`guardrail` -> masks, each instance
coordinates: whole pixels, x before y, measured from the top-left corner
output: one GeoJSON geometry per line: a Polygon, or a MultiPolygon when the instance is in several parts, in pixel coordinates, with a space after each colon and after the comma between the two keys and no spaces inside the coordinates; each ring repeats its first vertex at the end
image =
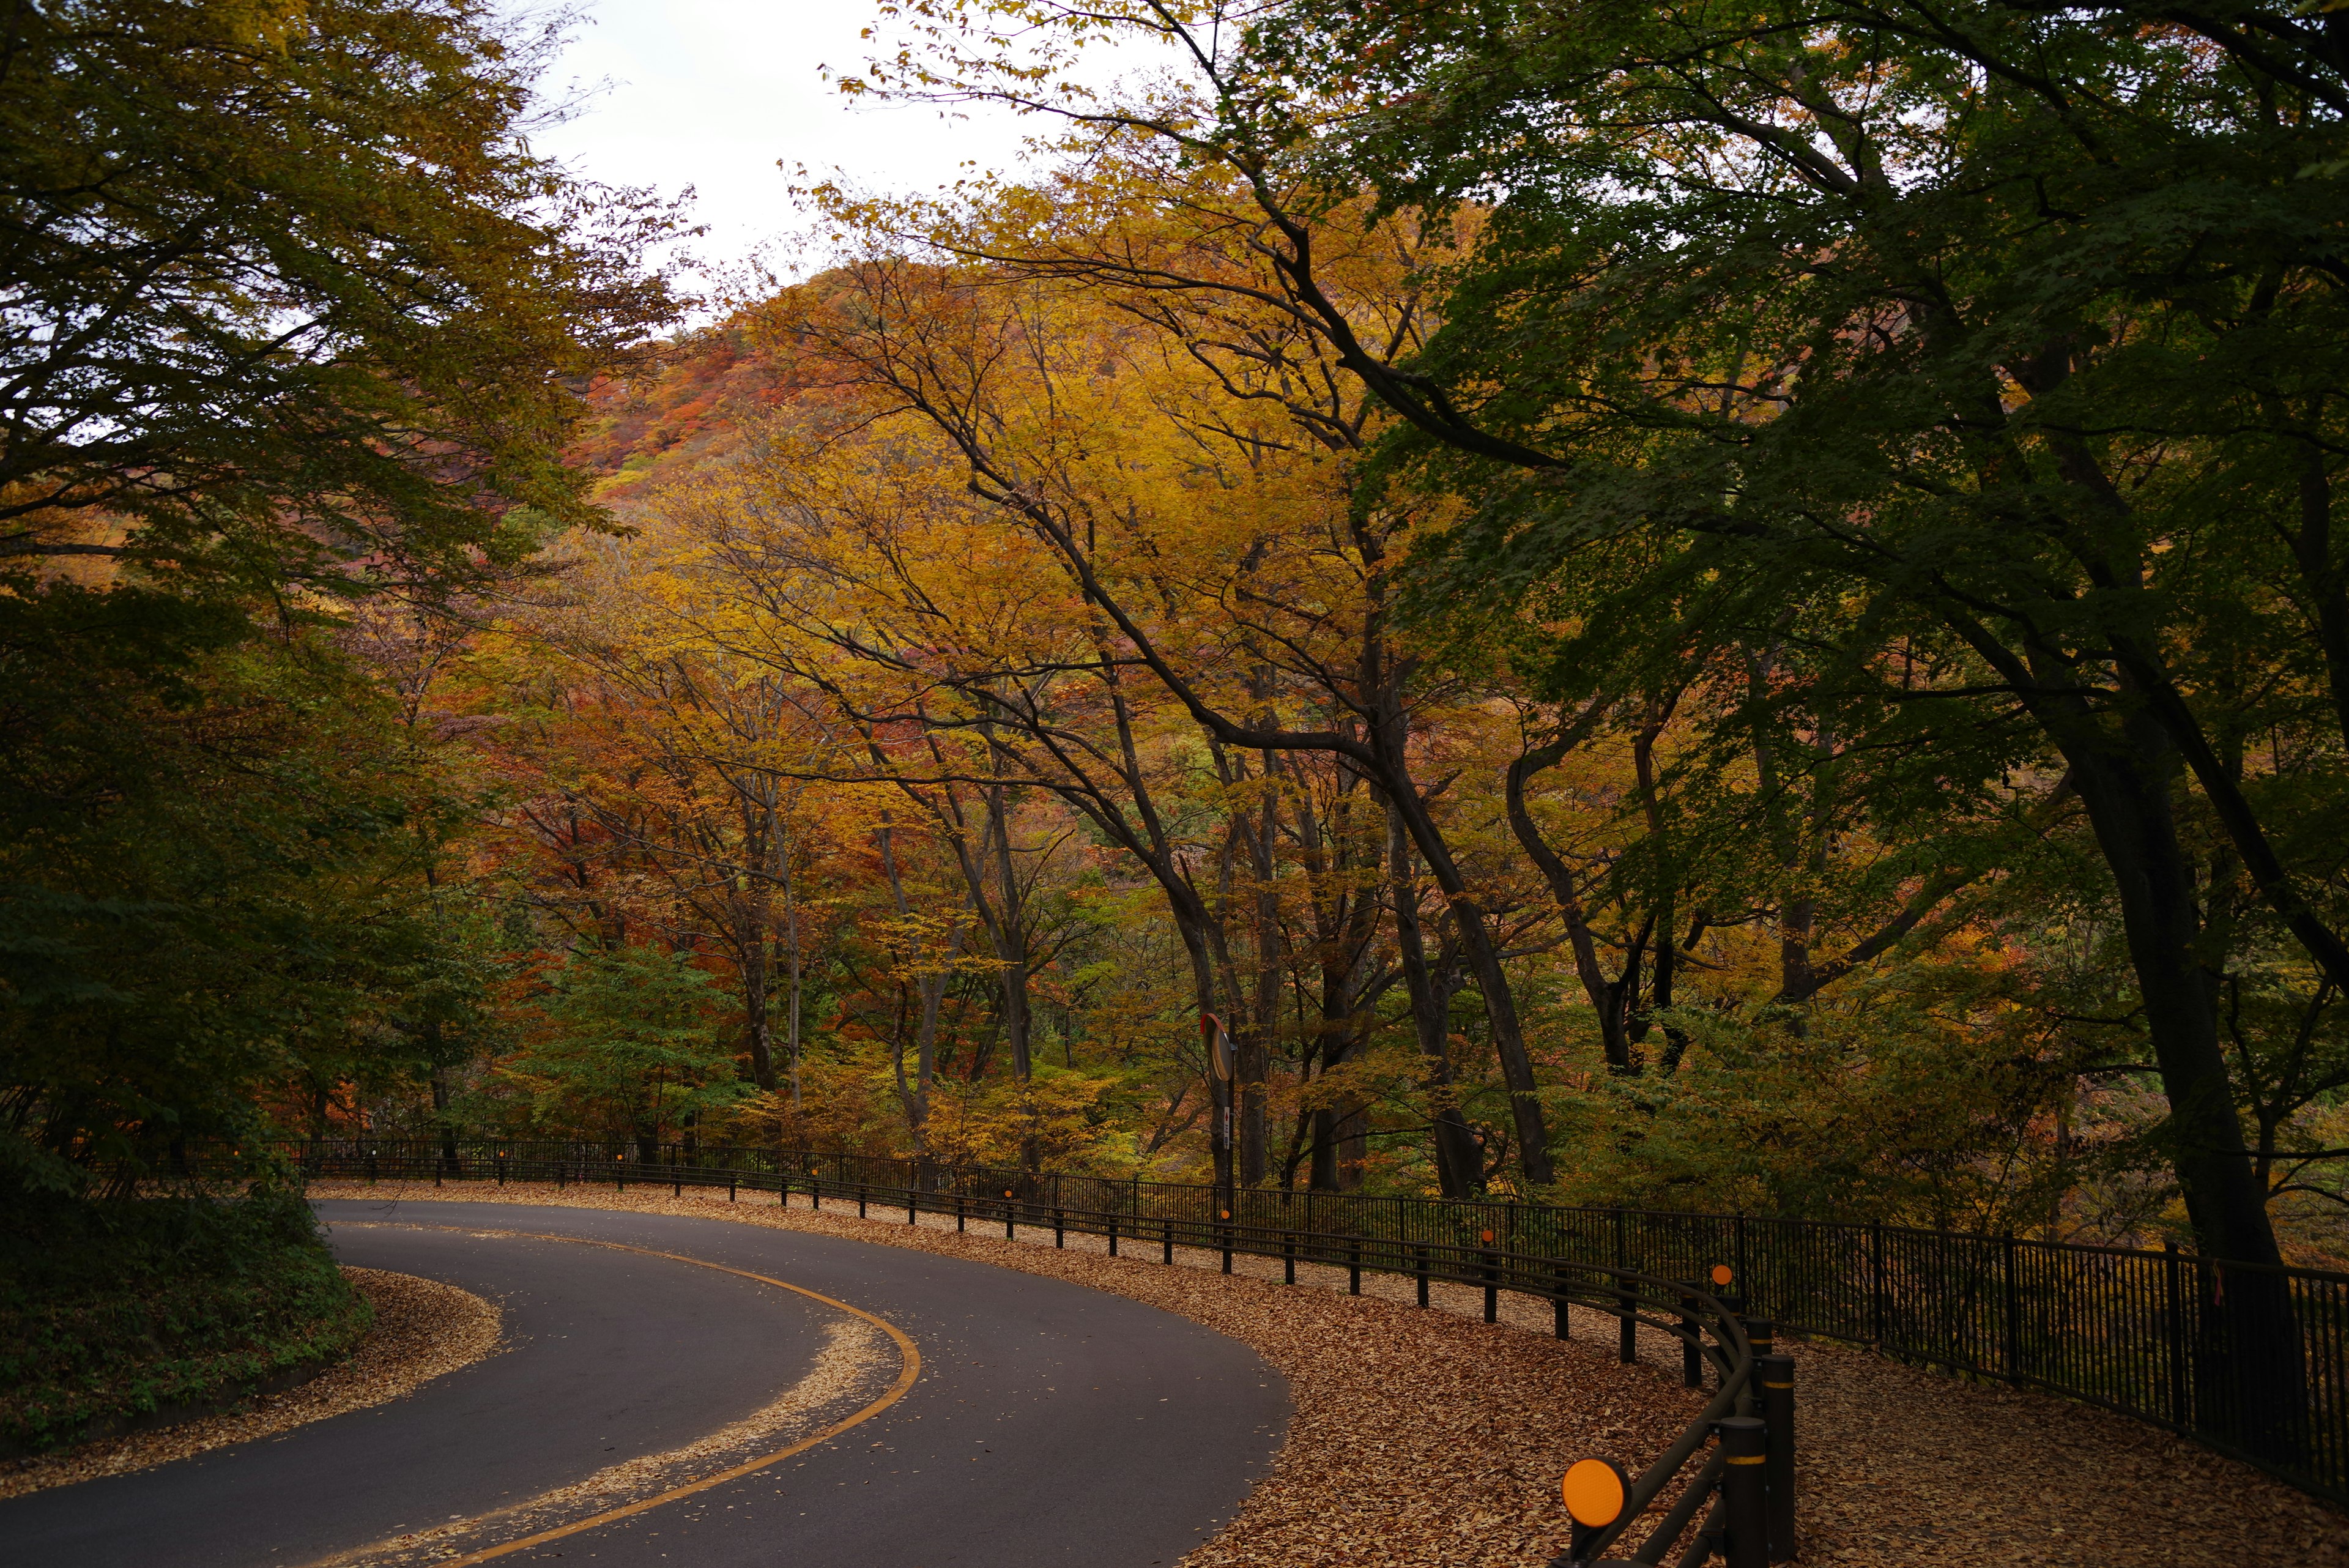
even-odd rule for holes
{"type": "MultiPolygon", "coordinates": [[[[1231,1195],[1233,1222],[1280,1231],[1404,1244],[1458,1245],[1490,1235],[1503,1252],[1673,1279],[1696,1278],[1715,1262],[1728,1263],[1752,1307],[1789,1332],[1859,1343],[1902,1360],[2077,1398],[2187,1435],[2317,1495],[2349,1503],[2349,1274],[2199,1258],[2173,1247],[2155,1251],[1892,1226],[1728,1215],[1243,1189],[1231,1195]]],[[[690,1170],[696,1182],[821,1177],[839,1191],[863,1186],[976,1198],[1009,1189],[1047,1207],[1199,1224],[1220,1215],[1222,1194],[1213,1186],[945,1166],[877,1157],[752,1147],[657,1147],[650,1163],[634,1145],[478,1140],[342,1140],[271,1145],[283,1158],[348,1171],[367,1148],[407,1173],[492,1174],[501,1155],[540,1170],[690,1170]]]]}
{"type": "MultiPolygon", "coordinates": [[[[1676,1496],[1623,1563],[1658,1566],[1704,1513],[1675,1568],[1695,1568],[1718,1553],[1733,1568],[1755,1568],[1794,1557],[1793,1361],[1772,1354],[1772,1325],[1743,1316],[1731,1264],[1719,1261],[1705,1279],[1672,1280],[1613,1266],[1531,1254],[1505,1246],[1489,1228],[1471,1241],[1415,1241],[1254,1223],[1218,1208],[1211,1215],[1140,1215],[1128,1207],[1073,1208],[1037,1183],[1010,1179],[980,1194],[917,1181],[879,1184],[779,1168],[753,1171],[734,1164],[648,1162],[617,1152],[527,1145],[488,1146],[471,1158],[426,1144],[270,1145],[294,1156],[310,1177],[385,1180],[553,1181],[559,1186],[726,1188],[730,1200],[770,1191],[782,1206],[802,1195],[820,1212],[825,1200],[854,1201],[860,1218],[903,1210],[909,1226],[923,1213],[953,1216],[957,1231],[1001,1223],[1006,1238],[1049,1226],[1059,1247],[1071,1232],[1103,1237],[1113,1257],[1128,1243],[1155,1249],[1167,1265],[1180,1248],[1219,1254],[1225,1274],[1239,1255],[1281,1259],[1285,1282],[1294,1285],[1300,1263],[1346,1270],[1349,1293],[1359,1295],[1365,1272],[1409,1277],[1423,1309],[1438,1282],[1482,1289],[1485,1322],[1496,1322],[1502,1292],[1550,1302],[1556,1337],[1570,1337],[1569,1307],[1578,1305],[1617,1319],[1619,1358],[1634,1362],[1641,1327],[1680,1342],[1685,1386],[1713,1391],[1700,1413],[1637,1478],[1596,1459],[1619,1483],[1599,1505],[1566,1487],[1573,1541],[1559,1568],[1594,1563],[1680,1482],[1676,1496]]],[[[216,1161],[217,1151],[191,1152],[190,1175],[216,1161]]]]}

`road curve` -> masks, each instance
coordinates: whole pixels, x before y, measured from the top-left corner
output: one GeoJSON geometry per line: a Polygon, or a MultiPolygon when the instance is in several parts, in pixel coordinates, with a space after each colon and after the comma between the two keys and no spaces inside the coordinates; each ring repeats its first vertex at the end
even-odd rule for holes
{"type": "Polygon", "coordinates": [[[152,1469],[0,1501],[0,1564],[113,1568],[298,1568],[408,1532],[490,1512],[634,1456],[666,1452],[750,1413],[809,1370],[842,1310],[723,1269],[767,1276],[885,1319],[919,1346],[920,1376],[895,1402],[832,1439],[762,1470],[584,1532],[495,1557],[498,1568],[557,1563],[623,1568],[1019,1568],[1042,1563],[1163,1568],[1221,1527],[1277,1449],[1288,1413],[1283,1381],[1248,1348],[1155,1308],[1069,1283],[922,1251],[714,1220],[543,1206],[392,1201],[319,1203],[344,1262],[437,1278],[500,1301],[512,1349],[431,1382],[409,1397],[152,1469]]]}

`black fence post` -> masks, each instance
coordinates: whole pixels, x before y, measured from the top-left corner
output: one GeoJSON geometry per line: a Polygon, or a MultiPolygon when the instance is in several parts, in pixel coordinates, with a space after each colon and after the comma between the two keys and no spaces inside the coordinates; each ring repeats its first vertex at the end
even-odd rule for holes
{"type": "Polygon", "coordinates": [[[1292,1286],[1296,1283],[1296,1234],[1293,1231],[1284,1230],[1282,1241],[1284,1267],[1284,1283],[1292,1286]]]}
{"type": "Polygon", "coordinates": [[[1727,1417],[1715,1423],[1723,1461],[1721,1484],[1724,1520],[1723,1552],[1728,1568],[1765,1568],[1770,1557],[1766,1488],[1766,1433],[1763,1420],[1748,1417],[1727,1417]]]}
{"type": "Polygon", "coordinates": [[[1056,1206],[1053,1210],[1054,1244],[1056,1249],[1064,1248],[1065,1241],[1065,1210],[1056,1206]]]}
{"type": "Polygon", "coordinates": [[[2188,1341],[2181,1280],[2181,1262],[2178,1242],[2174,1239],[2164,1241],[2164,1267],[2167,1323],[2169,1418],[2173,1428],[2182,1433],[2188,1428],[2190,1407],[2187,1348],[2188,1341]]]}
{"type": "Polygon", "coordinates": [[[2003,1355],[2006,1377],[2011,1385],[2020,1386],[2022,1379],[2022,1356],[2019,1315],[2020,1294],[2017,1276],[2018,1251],[2016,1240],[2011,1230],[2002,1236],[2003,1272],[2003,1355]]]}
{"type": "Polygon", "coordinates": [[[738,1170],[730,1170],[726,1173],[726,1201],[731,1203],[739,1201],[741,1195],[737,1189],[742,1185],[742,1173],[738,1170]]]}
{"type": "Polygon", "coordinates": [[[1174,1226],[1172,1218],[1163,1221],[1163,1264],[1171,1265],[1175,1262],[1174,1256],[1174,1226]]]}
{"type": "Polygon", "coordinates": [[[1358,1236],[1349,1239],[1349,1294],[1358,1296],[1361,1293],[1361,1239],[1358,1236]]]}
{"type": "MultiPolygon", "coordinates": [[[[1750,1354],[1757,1361],[1775,1353],[1775,1326],[1771,1320],[1743,1315],[1742,1302],[1732,1306],[1745,1334],[1750,1354]]],[[[1762,1393],[1757,1375],[1750,1379],[1734,1402],[1733,1414],[1761,1415],[1762,1393]]]]}
{"type": "Polygon", "coordinates": [[[918,1189],[913,1185],[909,1177],[909,1183],[906,1192],[907,1224],[914,1227],[917,1224],[917,1210],[918,1189]]]}
{"type": "Polygon", "coordinates": [[[867,1218],[868,1188],[861,1183],[857,1189],[858,1218],[863,1219],[867,1218]]]}
{"type": "MultiPolygon", "coordinates": [[[[1619,1321],[1619,1362],[1628,1365],[1637,1361],[1637,1299],[1633,1291],[1619,1278],[1616,1294],[1619,1321]]],[[[1629,1270],[1628,1214],[1619,1207],[1611,1212],[1615,1248],[1615,1266],[1619,1270],[1629,1270]]]]}
{"type": "Polygon", "coordinates": [[[1113,1210],[1107,1216],[1107,1240],[1109,1255],[1114,1258],[1119,1255],[1120,1221],[1121,1216],[1113,1210]]]}
{"type": "MultiPolygon", "coordinates": [[[[1484,1282],[1483,1318],[1486,1324],[1497,1323],[1498,1270],[1496,1254],[1488,1249],[1481,1256],[1481,1272],[1484,1282]]],[[[1492,1232],[1486,1231],[1484,1238],[1489,1241],[1492,1232]]]]}
{"type": "Polygon", "coordinates": [[[1677,1306],[1682,1336],[1683,1385],[1686,1388],[1698,1389],[1703,1386],[1703,1357],[1701,1342],[1701,1333],[1696,1307],[1696,1297],[1702,1288],[1699,1282],[1676,1281],[1681,1293],[1677,1306]]]}
{"type": "Polygon", "coordinates": [[[967,1198],[958,1192],[956,1196],[956,1218],[957,1233],[961,1233],[966,1230],[967,1215],[967,1198]]]}
{"type": "Polygon", "coordinates": [[[1880,1349],[1886,1340],[1886,1267],[1884,1227],[1881,1221],[1872,1221],[1869,1227],[1871,1286],[1870,1291],[1871,1342],[1880,1349]]]}
{"type": "Polygon", "coordinates": [[[1747,1224],[1745,1215],[1742,1211],[1734,1216],[1734,1253],[1733,1263],[1738,1288],[1751,1299],[1759,1295],[1752,1287],[1748,1266],[1747,1224]]]}
{"type": "Polygon", "coordinates": [[[1423,1309],[1430,1305],[1430,1290],[1429,1265],[1426,1250],[1423,1245],[1414,1244],[1413,1250],[1416,1280],[1417,1306],[1423,1309]]]}
{"type": "Polygon", "coordinates": [[[1552,1273],[1555,1339],[1562,1341],[1570,1339],[1570,1324],[1568,1269],[1563,1262],[1553,1261],[1552,1273]]]}
{"type": "Polygon", "coordinates": [[[1755,1356],[1754,1376],[1761,1387],[1760,1416],[1766,1429],[1766,1462],[1764,1468],[1766,1492],[1769,1553],[1771,1562],[1785,1562],[1795,1558],[1795,1426],[1794,1362],[1790,1356],[1770,1354],[1755,1356]]]}

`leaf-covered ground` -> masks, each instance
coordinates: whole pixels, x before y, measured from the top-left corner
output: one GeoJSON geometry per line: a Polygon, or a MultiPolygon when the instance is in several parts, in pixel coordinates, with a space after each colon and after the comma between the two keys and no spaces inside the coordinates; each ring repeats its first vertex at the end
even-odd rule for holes
{"type": "MultiPolygon", "coordinates": [[[[1185,1568],[1535,1568],[1565,1547],[1566,1521],[1554,1489],[1567,1463],[1596,1453],[1636,1468],[1667,1443],[1697,1406],[1678,1385],[1678,1348],[1658,1338],[1633,1366],[1614,1360],[1614,1320],[1577,1312],[1571,1342],[1552,1340],[1547,1303],[1504,1300],[1502,1324],[1484,1325],[1478,1293],[1438,1286],[1433,1312],[1413,1308],[1408,1281],[1369,1276],[1362,1299],[1345,1296],[1343,1271],[1302,1268],[1298,1288],[1280,1284],[1278,1261],[1240,1259],[1227,1280],[1212,1254],[1179,1250],[1174,1269],[1144,1256],[1110,1259],[1101,1239],[1074,1237],[1055,1251],[1048,1231],[956,1234],[950,1220],[856,1219],[851,1205],[778,1210],[770,1195],[708,1195],[388,1184],[317,1186],[313,1197],[527,1201],[719,1218],[929,1250],[1076,1282],[1159,1305],[1252,1345],[1288,1379],[1297,1414],[1275,1468],[1223,1534],[1185,1558],[1185,1568]]],[[[1797,1343],[1804,1563],[1923,1568],[2319,1568],[2349,1563],[2349,1520],[2252,1469],[2141,1425],[2053,1397],[1958,1381],[1841,1347],[1797,1343]]]]}

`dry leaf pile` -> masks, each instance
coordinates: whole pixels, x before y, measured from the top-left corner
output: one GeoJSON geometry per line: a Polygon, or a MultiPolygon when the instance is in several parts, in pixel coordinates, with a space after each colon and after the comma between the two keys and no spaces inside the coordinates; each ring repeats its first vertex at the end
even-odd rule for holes
{"type": "Polygon", "coordinates": [[[398,1398],[432,1378],[484,1357],[498,1346],[501,1319],[497,1307],[480,1297],[447,1283],[375,1270],[346,1268],[344,1272],[374,1307],[374,1322],[351,1357],[293,1389],[255,1398],[237,1409],[160,1428],[93,1441],[65,1451],[0,1462],[0,1498],[159,1465],[221,1447],[264,1438],[300,1425],[398,1398]]]}
{"type": "MultiPolygon", "coordinates": [[[[1432,1312],[1412,1310],[1410,1281],[1366,1274],[1363,1299],[1344,1296],[1344,1271],[1300,1266],[1299,1288],[1282,1286],[1278,1260],[1237,1259],[1237,1278],[1220,1277],[1216,1254],[1177,1249],[1178,1268],[1159,1265],[1156,1248],[1112,1261],[1102,1239],[1075,1237],[1055,1251],[1048,1231],[955,1234],[951,1218],[859,1220],[835,1199],[822,1213],[710,1195],[383,1183],[316,1185],[315,1197],[537,1202],[722,1219],[939,1251],[1088,1284],[1165,1308],[1251,1345],[1288,1378],[1297,1414],[1275,1466],[1226,1531],[1184,1559],[1185,1568],[1537,1568],[1566,1544],[1556,1480],[1571,1459],[1598,1453],[1636,1469],[1667,1443],[1698,1406],[1678,1385],[1678,1346],[1656,1336],[1634,1366],[1616,1363],[1614,1320],[1577,1310],[1570,1343],[1552,1340],[1549,1305],[1504,1295],[1500,1325],[1481,1324],[1481,1292],[1437,1285],[1432,1312]]],[[[2349,1520],[2256,1471],[2130,1420],[2053,1397],[1961,1381],[1840,1346],[1796,1344],[1803,1562],[1883,1568],[2330,1568],[2349,1563],[2349,1520]]]]}

